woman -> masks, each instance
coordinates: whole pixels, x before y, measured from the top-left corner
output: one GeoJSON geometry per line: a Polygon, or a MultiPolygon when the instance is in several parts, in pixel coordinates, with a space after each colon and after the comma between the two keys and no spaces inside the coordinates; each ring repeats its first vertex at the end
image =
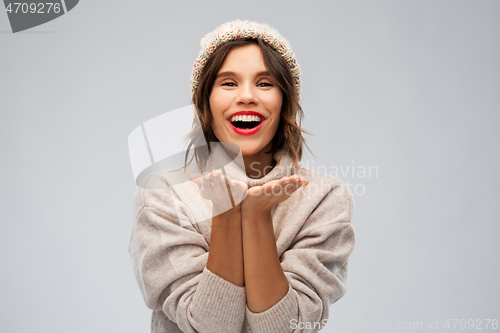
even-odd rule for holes
{"type": "Polygon", "coordinates": [[[148,307],[152,309],[152,332],[317,332],[326,324],[330,306],[344,295],[348,286],[348,260],[355,243],[354,230],[351,223],[353,206],[351,190],[340,179],[315,172],[299,165],[304,143],[299,123],[303,113],[298,103],[301,85],[299,68],[289,44],[276,30],[264,24],[236,20],[222,25],[201,40],[202,49],[194,67],[191,83],[194,103],[202,126],[191,134],[191,147],[195,147],[196,163],[188,163],[184,172],[191,174],[192,181],[176,187],[171,173],[164,171],[156,174],[166,185],[166,190],[137,189],[134,195],[134,223],[129,248],[137,281],[148,307]],[[235,144],[241,149],[244,165],[233,165],[235,144]],[[206,141],[224,143],[209,145],[205,151],[199,147],[200,133],[206,141]],[[204,175],[193,176],[196,170],[204,175]]]}

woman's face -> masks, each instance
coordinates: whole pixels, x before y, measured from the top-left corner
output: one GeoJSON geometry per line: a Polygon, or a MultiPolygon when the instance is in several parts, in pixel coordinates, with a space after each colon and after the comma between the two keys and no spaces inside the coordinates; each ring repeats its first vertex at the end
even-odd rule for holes
{"type": "Polygon", "coordinates": [[[215,136],[222,142],[229,142],[237,144],[240,148],[243,156],[249,156],[257,154],[265,148],[270,148],[271,142],[278,128],[283,97],[281,89],[266,69],[262,53],[258,45],[252,44],[233,49],[227,56],[216,77],[209,100],[213,118],[212,126],[215,136]]]}

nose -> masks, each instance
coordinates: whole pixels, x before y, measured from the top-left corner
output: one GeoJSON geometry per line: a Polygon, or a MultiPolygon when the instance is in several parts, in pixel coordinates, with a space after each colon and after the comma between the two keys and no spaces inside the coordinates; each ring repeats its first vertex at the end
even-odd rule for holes
{"type": "Polygon", "coordinates": [[[256,94],[257,92],[255,88],[252,84],[248,84],[247,83],[243,84],[240,84],[240,86],[238,90],[238,95],[236,101],[237,103],[250,104],[256,104],[258,103],[258,99],[256,94]]]}

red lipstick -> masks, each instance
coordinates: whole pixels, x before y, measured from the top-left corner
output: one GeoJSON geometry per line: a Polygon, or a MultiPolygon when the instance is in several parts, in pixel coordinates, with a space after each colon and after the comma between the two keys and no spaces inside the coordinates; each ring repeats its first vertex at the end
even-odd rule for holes
{"type": "Polygon", "coordinates": [[[228,116],[227,120],[234,131],[236,133],[242,135],[250,135],[255,133],[259,131],[262,126],[263,121],[266,119],[263,115],[255,111],[252,111],[247,110],[243,111],[240,111],[233,114],[229,117],[228,116]],[[258,116],[261,120],[259,124],[255,127],[251,128],[239,128],[233,125],[232,121],[231,123],[231,118],[235,116],[242,116],[245,115],[258,116]]]}
{"type": "Polygon", "coordinates": [[[257,126],[253,128],[249,129],[244,129],[235,127],[231,122],[229,122],[231,126],[236,133],[244,135],[248,135],[256,133],[262,126],[262,122],[257,126]]]}
{"type": "Polygon", "coordinates": [[[233,114],[229,117],[226,119],[230,121],[230,120],[233,116],[244,115],[252,115],[259,116],[263,122],[266,118],[263,115],[255,111],[239,111],[233,114]]]}

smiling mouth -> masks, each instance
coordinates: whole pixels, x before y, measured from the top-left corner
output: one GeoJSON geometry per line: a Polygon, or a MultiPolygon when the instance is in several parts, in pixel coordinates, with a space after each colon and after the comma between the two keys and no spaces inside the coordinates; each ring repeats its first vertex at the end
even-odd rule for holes
{"type": "Polygon", "coordinates": [[[230,121],[233,126],[240,129],[251,129],[256,127],[260,125],[262,121],[262,118],[258,116],[248,115],[244,115],[242,116],[235,116],[231,117],[230,121]]]}

